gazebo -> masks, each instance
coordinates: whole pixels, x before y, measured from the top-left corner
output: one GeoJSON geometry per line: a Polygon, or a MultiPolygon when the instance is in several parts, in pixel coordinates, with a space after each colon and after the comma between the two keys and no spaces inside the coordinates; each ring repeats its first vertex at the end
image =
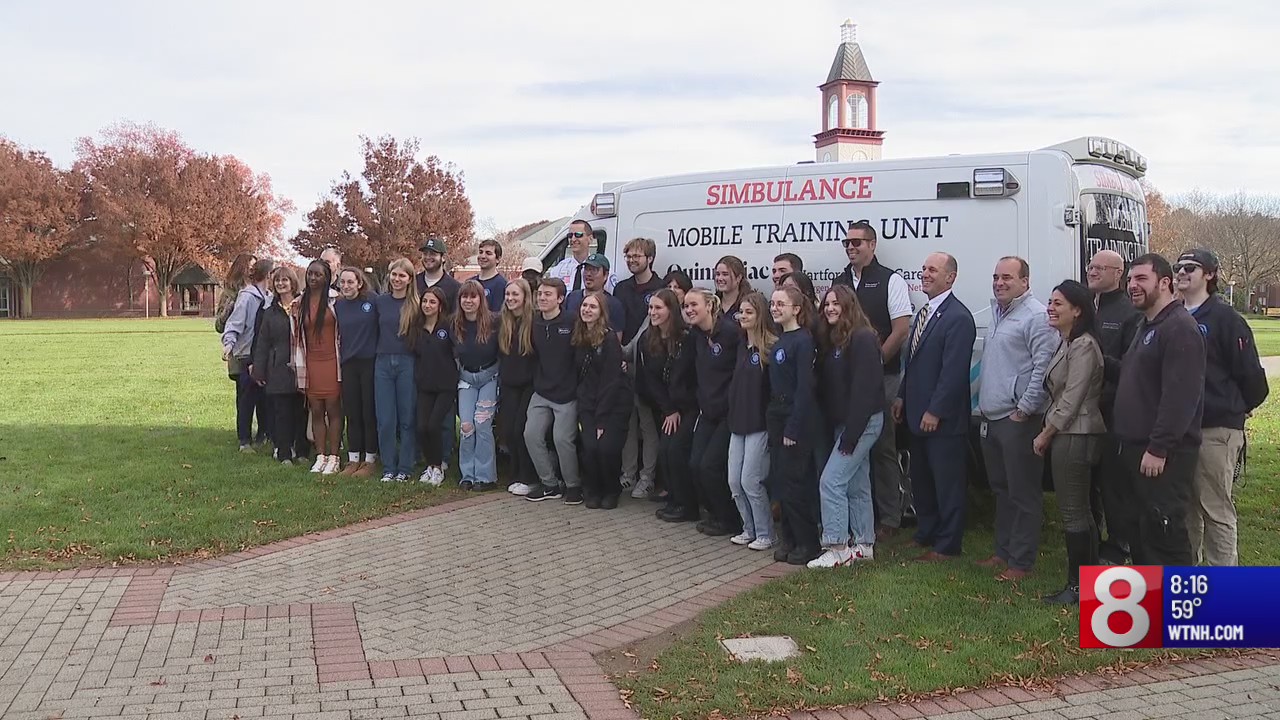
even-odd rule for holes
{"type": "Polygon", "coordinates": [[[179,311],[181,315],[212,316],[214,311],[216,282],[202,266],[193,263],[180,271],[173,279],[170,284],[180,300],[179,311]]]}

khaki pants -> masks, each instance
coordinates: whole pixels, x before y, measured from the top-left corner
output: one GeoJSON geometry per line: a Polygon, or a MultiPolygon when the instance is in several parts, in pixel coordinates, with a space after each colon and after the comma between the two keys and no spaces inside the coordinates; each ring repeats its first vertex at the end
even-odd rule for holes
{"type": "Polygon", "coordinates": [[[1195,471],[1187,522],[1193,557],[1199,563],[1211,566],[1234,566],[1238,564],[1237,541],[1237,513],[1233,499],[1234,471],[1237,459],[1244,443],[1244,430],[1226,428],[1204,428],[1198,461],[1195,471]]]}

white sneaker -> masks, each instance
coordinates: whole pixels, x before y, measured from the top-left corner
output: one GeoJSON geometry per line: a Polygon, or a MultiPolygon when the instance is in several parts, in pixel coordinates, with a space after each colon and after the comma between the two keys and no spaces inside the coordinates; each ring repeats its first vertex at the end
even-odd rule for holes
{"type": "Polygon", "coordinates": [[[315,473],[319,473],[324,467],[328,460],[328,456],[322,455],[317,455],[315,461],[308,472],[315,473]]]}
{"type": "Polygon", "coordinates": [[[337,455],[327,456],[327,460],[319,472],[323,475],[329,475],[336,474],[340,468],[340,461],[337,455]]]}
{"type": "Polygon", "coordinates": [[[619,481],[619,485],[623,490],[627,489],[632,488],[635,483],[634,478],[631,478],[624,475],[620,477],[619,481]]]}
{"type": "Polygon", "coordinates": [[[527,496],[533,488],[529,485],[521,482],[517,482],[511,484],[507,489],[509,493],[520,497],[527,496]]]}
{"type": "Polygon", "coordinates": [[[752,550],[762,551],[774,548],[775,542],[772,538],[757,538],[748,544],[747,547],[752,550]]]}
{"type": "Polygon", "coordinates": [[[440,467],[430,468],[431,475],[427,481],[431,486],[440,486],[444,480],[444,472],[440,467]]]}
{"type": "Polygon", "coordinates": [[[647,498],[654,488],[654,481],[651,479],[641,478],[636,484],[631,493],[632,499],[643,499],[647,498]]]}
{"type": "Polygon", "coordinates": [[[850,563],[853,558],[853,550],[844,546],[843,548],[827,549],[822,555],[808,563],[806,567],[814,569],[838,567],[850,563]]]}
{"type": "Polygon", "coordinates": [[[873,545],[863,544],[856,544],[851,548],[852,554],[852,560],[856,561],[861,560],[870,560],[874,559],[874,550],[873,545]]]}
{"type": "Polygon", "coordinates": [[[381,482],[395,482],[396,476],[392,473],[388,472],[383,474],[380,479],[381,482]]]}
{"type": "Polygon", "coordinates": [[[430,483],[434,476],[432,467],[426,467],[422,472],[418,480],[421,483],[430,483]]]}
{"type": "Polygon", "coordinates": [[[736,545],[743,546],[748,545],[756,539],[752,536],[744,532],[730,538],[730,542],[736,545]]]}

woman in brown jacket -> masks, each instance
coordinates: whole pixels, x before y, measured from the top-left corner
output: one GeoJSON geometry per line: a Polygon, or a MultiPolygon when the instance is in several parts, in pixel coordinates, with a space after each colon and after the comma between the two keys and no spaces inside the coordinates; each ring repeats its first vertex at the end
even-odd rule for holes
{"type": "Polygon", "coordinates": [[[1049,454],[1053,479],[1065,530],[1068,565],[1066,588],[1042,599],[1048,604],[1076,604],[1079,598],[1079,571],[1081,566],[1097,564],[1097,532],[1090,509],[1091,468],[1099,460],[1100,438],[1106,431],[1099,407],[1103,378],[1103,357],[1095,328],[1095,311],[1092,294],[1087,287],[1077,281],[1067,280],[1053,290],[1047,308],[1048,322],[1060,332],[1062,340],[1046,374],[1045,384],[1051,398],[1043,429],[1034,440],[1034,450],[1039,455],[1049,454]]]}

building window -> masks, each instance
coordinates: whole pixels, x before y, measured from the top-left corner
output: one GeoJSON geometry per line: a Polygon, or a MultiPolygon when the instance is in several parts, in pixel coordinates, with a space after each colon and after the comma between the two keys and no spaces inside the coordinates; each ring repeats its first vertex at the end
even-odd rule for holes
{"type": "Polygon", "coordinates": [[[0,279],[0,318],[9,318],[11,313],[9,301],[10,287],[10,282],[6,279],[0,279]]]}
{"type": "Polygon", "coordinates": [[[832,162],[832,156],[830,152],[825,152],[822,158],[822,162],[832,162]]]}
{"type": "Polygon", "coordinates": [[[834,129],[839,127],[838,114],[839,108],[837,95],[832,95],[829,99],[827,111],[827,117],[826,130],[834,129]]]}
{"type": "Polygon", "coordinates": [[[848,107],[847,119],[850,127],[858,129],[866,129],[868,126],[867,109],[867,102],[865,98],[862,94],[852,94],[847,98],[848,107]]]}

